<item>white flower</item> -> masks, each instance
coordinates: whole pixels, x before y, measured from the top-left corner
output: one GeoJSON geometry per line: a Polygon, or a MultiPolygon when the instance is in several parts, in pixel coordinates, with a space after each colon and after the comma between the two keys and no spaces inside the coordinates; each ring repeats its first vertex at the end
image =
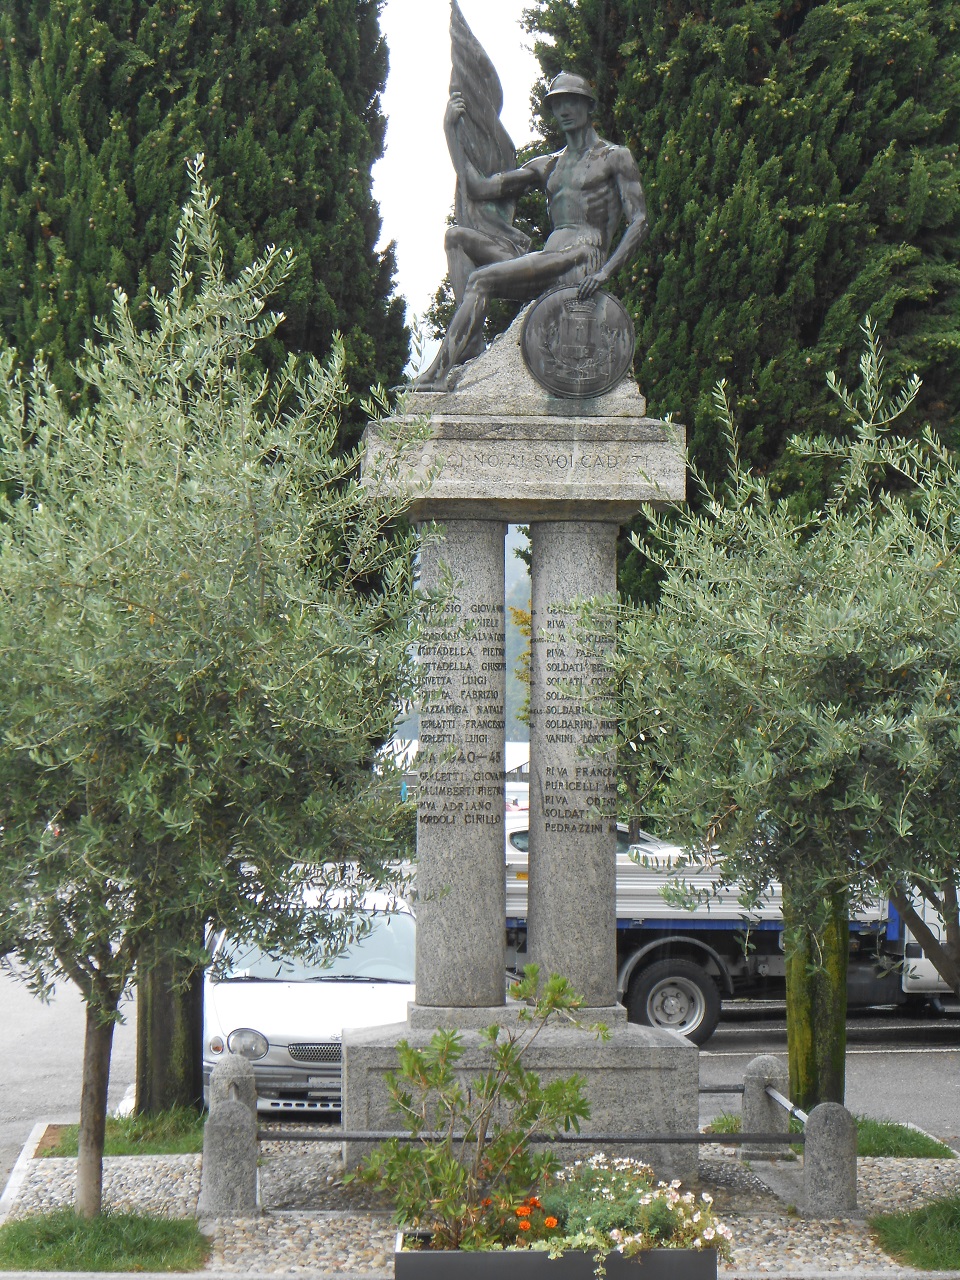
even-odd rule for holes
{"type": "Polygon", "coordinates": [[[713,1227],[708,1227],[704,1229],[702,1235],[705,1240],[712,1240],[716,1233],[713,1227]]]}
{"type": "Polygon", "coordinates": [[[701,1199],[704,1203],[709,1205],[713,1203],[713,1197],[709,1193],[705,1192],[701,1195],[701,1199]]]}

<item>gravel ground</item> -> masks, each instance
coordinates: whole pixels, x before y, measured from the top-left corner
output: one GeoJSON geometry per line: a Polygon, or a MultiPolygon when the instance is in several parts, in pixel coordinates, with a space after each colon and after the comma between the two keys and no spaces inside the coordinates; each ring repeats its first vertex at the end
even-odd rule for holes
{"type": "MultiPolygon", "coordinates": [[[[104,1160],[104,1205],[115,1212],[146,1213],[175,1218],[195,1215],[200,1183],[200,1155],[182,1156],[144,1157],[135,1156],[109,1157],[104,1160]]],[[[74,1198],[76,1160],[72,1158],[41,1158],[33,1161],[10,1215],[17,1218],[72,1205],[74,1198]]]]}
{"type": "MultiPolygon", "coordinates": [[[[258,1219],[223,1220],[210,1225],[210,1270],[238,1272],[254,1268],[261,1273],[354,1272],[360,1275],[391,1273],[394,1231],[388,1205],[362,1184],[343,1185],[338,1145],[331,1143],[264,1143],[261,1148],[261,1187],[266,1213],[258,1219]]],[[[806,1221],[791,1215],[755,1174],[716,1146],[702,1154],[700,1190],[711,1190],[717,1212],[734,1230],[734,1258],[720,1272],[731,1277],[742,1271],[776,1274],[814,1266],[823,1273],[840,1273],[858,1268],[900,1277],[913,1274],[877,1249],[863,1220],[806,1221]]],[[[196,1211],[200,1160],[198,1156],[112,1157],[105,1160],[104,1203],[115,1210],[162,1213],[171,1216],[189,1216],[196,1211]]],[[[859,1203],[864,1216],[915,1205],[940,1195],[960,1193],[960,1161],[865,1159],[859,1161],[859,1203]]],[[[19,1217],[72,1202],[75,1160],[46,1158],[33,1161],[13,1211],[19,1217]]]]}

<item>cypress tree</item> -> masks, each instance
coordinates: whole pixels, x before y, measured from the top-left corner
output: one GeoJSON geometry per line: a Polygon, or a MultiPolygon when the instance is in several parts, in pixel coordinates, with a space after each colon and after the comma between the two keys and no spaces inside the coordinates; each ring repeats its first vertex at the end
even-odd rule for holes
{"type": "Polygon", "coordinates": [[[325,357],[336,329],[344,334],[351,384],[358,388],[398,379],[408,352],[402,302],[393,295],[393,250],[376,251],[381,222],[371,194],[371,166],[383,151],[385,123],[379,106],[388,60],[379,28],[379,0],[161,0],[20,0],[0,11],[0,315],[5,339],[17,347],[25,363],[42,348],[58,384],[80,389],[70,367],[119,285],[131,298],[133,313],[146,316],[149,289],[169,284],[169,246],[188,187],[185,162],[201,151],[224,220],[228,271],[242,270],[269,242],[294,249],[298,260],[280,303],[287,317],[266,357],[275,364],[286,349],[325,357]]]}
{"type": "MultiPolygon", "coordinates": [[[[777,490],[802,490],[813,507],[825,491],[817,463],[782,460],[788,434],[844,431],[824,379],[856,349],[857,326],[868,311],[886,337],[891,371],[916,370],[925,382],[919,410],[954,444],[960,437],[960,173],[956,159],[960,116],[960,4],[951,0],[576,0],[538,0],[528,19],[531,30],[553,38],[536,46],[547,77],[564,67],[588,75],[598,87],[598,129],[612,140],[628,144],[640,163],[653,230],[642,256],[624,275],[618,288],[638,322],[637,377],[655,412],[672,411],[688,425],[694,458],[711,477],[722,472],[722,453],[710,397],[717,380],[725,377],[736,400],[746,462],[771,474],[777,490]]],[[[623,585],[638,586],[628,565],[623,585]]]]}

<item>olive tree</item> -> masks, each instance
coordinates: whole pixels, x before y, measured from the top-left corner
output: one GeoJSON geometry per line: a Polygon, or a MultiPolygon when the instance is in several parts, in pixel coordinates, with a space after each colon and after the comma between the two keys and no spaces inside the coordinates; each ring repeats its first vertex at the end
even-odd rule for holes
{"type": "MultiPolygon", "coordinates": [[[[16,970],[41,994],[62,978],[75,982],[87,1004],[77,1205],[85,1215],[98,1213],[110,1048],[120,1000],[140,967],[166,965],[177,984],[188,984],[206,963],[205,928],[211,920],[271,947],[336,950],[361,923],[358,899],[366,887],[392,882],[407,829],[398,781],[377,752],[410,700],[416,603],[412,535],[398,534],[396,484],[360,486],[357,459],[337,448],[338,417],[347,402],[340,346],[327,364],[290,359],[275,377],[250,372],[249,353],[280,321],[265,302],[289,271],[291,256],[271,247],[233,280],[225,275],[214,205],[198,160],[172,253],[170,292],[150,295],[154,323],[145,330],[121,292],[98,345],[89,345],[77,372],[95,391],[90,410],[71,412],[41,363],[23,378],[10,348],[0,353],[0,476],[14,495],[0,515],[0,842],[0,936],[15,955],[16,970]],[[304,885],[316,888],[327,910],[305,910],[304,885]]],[[[375,416],[388,406],[380,390],[365,408],[375,416]]]]}
{"type": "Polygon", "coordinates": [[[650,537],[664,581],[658,605],[625,608],[617,664],[623,722],[621,749],[628,783],[659,830],[687,844],[694,860],[709,859],[725,883],[740,883],[745,909],[776,879],[783,884],[786,951],[788,1041],[792,1096],[802,1105],[843,1098],[849,912],[878,892],[889,892],[951,986],[960,992],[960,930],[957,913],[960,639],[960,575],[955,552],[960,525],[960,476],[951,455],[930,432],[914,443],[891,435],[891,426],[917,394],[915,378],[889,403],[883,393],[882,356],[870,325],[858,393],[830,380],[852,423],[848,440],[794,441],[794,448],[818,455],[834,478],[833,497],[812,515],[773,493],[765,478],[749,473],[737,456],[732,416],[722,386],[717,403],[733,452],[726,488],[704,491],[701,511],[649,515],[650,537]],[[937,942],[916,912],[918,893],[945,916],[945,935],[937,942]]]}

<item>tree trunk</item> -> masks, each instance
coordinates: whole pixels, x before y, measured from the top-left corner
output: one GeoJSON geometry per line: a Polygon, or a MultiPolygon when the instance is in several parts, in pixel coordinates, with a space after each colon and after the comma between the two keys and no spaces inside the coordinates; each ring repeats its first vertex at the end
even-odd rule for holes
{"type": "Polygon", "coordinates": [[[178,1106],[200,1108],[202,1104],[202,1038],[203,972],[185,962],[177,962],[148,949],[141,955],[138,965],[137,996],[137,1114],[151,1114],[178,1106]]]}
{"type": "Polygon", "coordinates": [[[927,958],[932,962],[938,974],[960,999],[960,911],[957,904],[957,890],[955,882],[949,881],[943,895],[943,936],[938,935],[917,911],[913,901],[905,889],[896,888],[890,892],[890,898],[905,923],[922,947],[927,958]]]}
{"type": "Polygon", "coordinates": [[[846,897],[840,893],[827,901],[828,915],[819,933],[813,932],[788,887],[784,884],[784,908],[786,963],[786,999],[790,1095],[795,1104],[805,1110],[825,1101],[844,1103],[847,999],[846,979],[849,948],[849,926],[846,897]]]}
{"type": "Polygon", "coordinates": [[[102,1168],[112,1043],[115,1023],[109,1015],[117,1011],[97,1008],[87,1003],[86,1012],[75,1201],[77,1212],[85,1218],[94,1218],[101,1212],[102,1196],[102,1168]]]}

